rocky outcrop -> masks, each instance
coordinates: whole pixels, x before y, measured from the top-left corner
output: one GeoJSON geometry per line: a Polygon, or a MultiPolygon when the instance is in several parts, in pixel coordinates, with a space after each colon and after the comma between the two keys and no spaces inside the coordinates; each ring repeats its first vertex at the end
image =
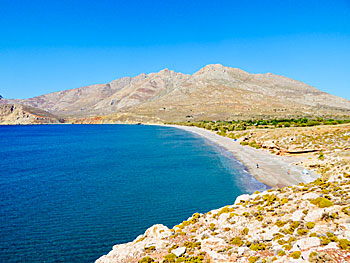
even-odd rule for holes
{"type": "Polygon", "coordinates": [[[21,105],[9,104],[0,105],[0,125],[13,124],[49,124],[60,123],[64,122],[63,120],[58,118],[52,114],[49,113],[42,110],[37,109],[30,107],[21,105]]]}
{"type": "Polygon", "coordinates": [[[207,66],[192,75],[182,74],[166,69],[156,73],[142,74],[135,77],[124,77],[105,84],[94,85],[42,95],[37,97],[21,100],[2,100],[0,103],[17,103],[30,106],[35,108],[39,108],[59,116],[74,118],[84,118],[109,115],[109,120],[116,121],[122,119],[126,115],[131,116],[130,121],[137,118],[158,119],[162,121],[171,122],[189,120],[211,120],[241,118],[264,115],[275,116],[338,114],[340,115],[349,114],[350,110],[350,101],[322,92],[317,89],[302,82],[269,73],[265,74],[251,74],[242,70],[217,64],[207,66]]]}
{"type": "Polygon", "coordinates": [[[247,262],[350,262],[350,178],[348,174],[334,176],[330,181],[319,179],[311,183],[271,190],[261,193],[257,192],[252,195],[238,196],[234,204],[203,214],[195,214],[180,224],[170,229],[162,225],[156,225],[147,230],[144,235],[139,236],[133,242],[114,246],[112,251],[95,262],[102,263],[133,262],[247,262]]]}

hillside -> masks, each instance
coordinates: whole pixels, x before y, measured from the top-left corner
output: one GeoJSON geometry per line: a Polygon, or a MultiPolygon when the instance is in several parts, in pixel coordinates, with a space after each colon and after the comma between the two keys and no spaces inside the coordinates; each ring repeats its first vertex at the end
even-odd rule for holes
{"type": "Polygon", "coordinates": [[[0,103],[7,104],[21,104],[44,110],[61,117],[77,119],[104,116],[104,121],[141,121],[160,122],[194,120],[211,120],[241,118],[257,116],[270,116],[323,115],[336,115],[341,116],[350,114],[350,101],[323,92],[302,82],[269,73],[265,74],[251,74],[243,70],[217,65],[208,65],[192,75],[179,73],[166,69],[157,73],[141,74],[135,77],[124,77],[106,84],[93,85],[70,90],[51,93],[28,99],[12,100],[2,99],[0,103]]]}
{"type": "Polygon", "coordinates": [[[62,120],[50,113],[34,108],[28,106],[9,104],[0,105],[0,125],[3,124],[43,124],[58,123],[63,122],[62,120]]]}

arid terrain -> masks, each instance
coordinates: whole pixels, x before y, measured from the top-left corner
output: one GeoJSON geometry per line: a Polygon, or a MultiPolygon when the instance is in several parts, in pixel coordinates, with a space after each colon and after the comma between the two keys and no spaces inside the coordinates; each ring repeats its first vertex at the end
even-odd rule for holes
{"type": "Polygon", "coordinates": [[[55,124],[64,122],[57,117],[52,114],[42,110],[28,106],[26,106],[15,104],[7,104],[1,105],[0,103],[0,125],[11,124],[55,124]]]}
{"type": "Polygon", "coordinates": [[[154,123],[173,122],[192,120],[218,120],[245,119],[256,116],[262,118],[273,116],[277,117],[306,116],[345,116],[350,114],[350,101],[321,91],[316,88],[299,81],[270,73],[264,74],[251,74],[240,69],[227,67],[216,64],[206,66],[192,75],[183,74],[166,69],[156,73],[142,74],[135,77],[126,77],[118,79],[106,84],[93,85],[70,90],[64,90],[26,99],[1,99],[0,104],[20,104],[43,110],[72,122],[95,123],[95,117],[101,117],[100,122],[150,122],[154,123]]]}

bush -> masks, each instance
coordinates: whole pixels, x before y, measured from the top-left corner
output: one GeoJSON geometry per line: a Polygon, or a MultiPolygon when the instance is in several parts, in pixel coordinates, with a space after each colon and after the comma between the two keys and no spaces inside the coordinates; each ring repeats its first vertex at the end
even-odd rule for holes
{"type": "Polygon", "coordinates": [[[165,256],[164,257],[163,263],[175,263],[176,255],[172,253],[170,254],[169,254],[165,256]]]}
{"type": "Polygon", "coordinates": [[[306,225],[307,228],[310,229],[314,228],[315,224],[314,222],[308,222],[306,225]]]}
{"type": "Polygon", "coordinates": [[[242,231],[242,235],[247,235],[249,233],[249,229],[248,228],[244,228],[242,231]]]}
{"type": "Polygon", "coordinates": [[[253,256],[249,258],[249,263],[253,263],[257,262],[260,258],[259,256],[253,256]]]}
{"type": "Polygon", "coordinates": [[[301,235],[306,235],[308,232],[308,230],[302,229],[298,229],[297,232],[297,234],[303,236],[301,235]]]}
{"type": "Polygon", "coordinates": [[[142,258],[139,262],[140,263],[151,263],[156,261],[154,259],[147,256],[147,257],[142,258]]]}
{"type": "Polygon", "coordinates": [[[323,208],[333,206],[333,202],[328,199],[327,199],[323,197],[319,197],[319,198],[314,199],[310,201],[312,204],[316,205],[320,208],[323,208]]]}
{"type": "Polygon", "coordinates": [[[300,258],[301,254],[301,252],[300,251],[296,251],[292,253],[291,252],[290,257],[291,257],[295,259],[296,259],[300,258]]]}
{"type": "Polygon", "coordinates": [[[243,242],[241,237],[236,237],[232,239],[231,238],[230,244],[234,245],[239,246],[239,247],[243,245],[243,242]]]}
{"type": "Polygon", "coordinates": [[[346,239],[340,239],[338,242],[339,249],[340,248],[346,250],[350,249],[350,241],[346,239]]]}

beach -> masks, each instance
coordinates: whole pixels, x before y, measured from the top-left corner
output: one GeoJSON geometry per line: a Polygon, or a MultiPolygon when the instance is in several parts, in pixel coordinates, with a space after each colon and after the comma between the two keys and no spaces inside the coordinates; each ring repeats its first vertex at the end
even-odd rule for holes
{"type": "Polygon", "coordinates": [[[311,182],[318,178],[318,174],[310,170],[308,175],[305,175],[301,172],[305,169],[301,166],[296,164],[304,161],[306,157],[298,156],[299,157],[291,156],[280,156],[271,154],[269,151],[262,149],[257,149],[247,146],[242,146],[239,142],[227,137],[224,137],[216,134],[215,132],[192,126],[167,125],[165,126],[181,129],[198,135],[228,150],[236,159],[242,163],[257,180],[273,188],[295,185],[303,182],[306,183],[311,182]]]}

